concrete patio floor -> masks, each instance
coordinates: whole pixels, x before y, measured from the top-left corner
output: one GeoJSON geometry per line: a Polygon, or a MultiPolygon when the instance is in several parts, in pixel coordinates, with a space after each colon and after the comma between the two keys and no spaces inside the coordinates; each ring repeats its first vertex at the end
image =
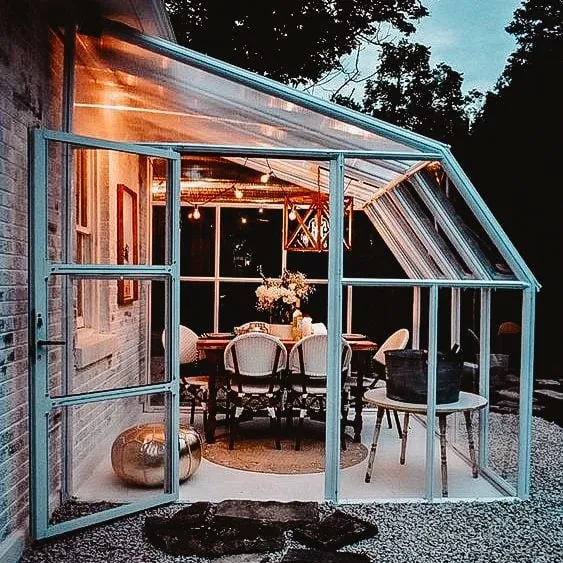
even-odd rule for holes
{"type": "MultiPolygon", "coordinates": [[[[340,471],[340,502],[360,502],[423,498],[425,489],[425,454],[426,430],[421,418],[411,417],[406,460],[404,465],[399,465],[400,441],[396,429],[382,426],[371,482],[365,483],[367,460],[340,471]]],[[[242,499],[287,501],[296,500],[323,502],[324,498],[324,473],[289,475],[260,473],[228,468],[202,459],[200,466],[194,475],[180,485],[180,502],[206,501],[217,502],[230,499],[242,499]]],[[[76,492],[78,500],[89,502],[95,501],[128,502],[152,495],[154,491],[126,484],[117,477],[112,470],[109,451],[100,451],[95,454],[99,462],[88,478],[76,492]]],[[[476,479],[472,478],[471,469],[466,460],[449,446],[448,451],[448,478],[449,498],[470,499],[480,498],[485,499],[502,498],[503,494],[482,476],[476,479]]],[[[365,411],[361,442],[369,449],[372,438],[375,415],[374,411],[365,411]]],[[[441,487],[439,447],[436,439],[435,458],[435,492],[439,496],[441,487]]],[[[150,415],[144,415],[144,423],[161,420],[150,415]]],[[[224,427],[218,429],[218,433],[227,432],[224,427]]],[[[197,419],[195,427],[202,429],[197,419]]]]}

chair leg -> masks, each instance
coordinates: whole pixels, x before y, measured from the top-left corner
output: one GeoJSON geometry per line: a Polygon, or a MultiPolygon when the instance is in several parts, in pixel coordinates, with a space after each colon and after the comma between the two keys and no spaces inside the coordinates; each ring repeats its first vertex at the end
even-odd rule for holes
{"type": "Polygon", "coordinates": [[[390,410],[388,409],[386,409],[386,415],[388,426],[388,428],[392,428],[392,424],[390,414],[390,410]]]}
{"type": "Polygon", "coordinates": [[[393,412],[396,425],[399,438],[402,439],[402,431],[400,422],[399,418],[398,413],[395,409],[393,412]]]}
{"type": "Polygon", "coordinates": [[[300,409],[298,426],[297,427],[296,435],[295,450],[299,452],[301,445],[301,439],[304,420],[304,418],[306,414],[306,409],[305,407],[301,407],[300,409]]]}
{"type": "Polygon", "coordinates": [[[235,438],[238,432],[238,425],[240,416],[243,410],[242,406],[236,406],[234,410],[235,410],[234,414],[232,415],[230,427],[230,433],[229,450],[234,449],[235,438]]]}
{"type": "Polygon", "coordinates": [[[281,450],[281,410],[279,405],[275,406],[272,405],[269,409],[270,421],[270,427],[274,427],[275,445],[277,450],[281,450]]]}
{"type": "Polygon", "coordinates": [[[190,425],[194,426],[195,414],[196,400],[196,396],[194,395],[193,394],[192,398],[190,410],[190,425]]]}

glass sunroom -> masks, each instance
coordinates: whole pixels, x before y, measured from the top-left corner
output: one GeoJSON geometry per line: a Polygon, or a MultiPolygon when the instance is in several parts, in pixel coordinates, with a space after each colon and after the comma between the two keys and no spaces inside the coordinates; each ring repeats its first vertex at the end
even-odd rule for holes
{"type": "MultiPolygon", "coordinates": [[[[66,132],[37,130],[33,134],[31,315],[37,342],[32,355],[32,425],[33,535],[41,538],[168,502],[231,498],[363,502],[418,500],[443,501],[436,396],[438,353],[459,344],[465,356],[463,391],[482,397],[487,405],[472,415],[478,476],[472,474],[462,411],[447,417],[448,499],[528,498],[535,298],[539,285],[449,150],[440,143],[108,20],[98,36],[79,33],[66,46],[65,102],[69,118],[66,132]],[[285,269],[303,271],[317,287],[308,312],[327,327],[329,346],[324,472],[282,476],[233,470],[205,461],[189,480],[179,483],[177,430],[188,414],[180,402],[178,325],[189,325],[196,333],[226,332],[257,317],[254,292],[263,275],[276,277],[285,269]],[[362,333],[380,345],[392,331],[403,326],[410,330],[409,348],[428,350],[428,404],[410,420],[408,460],[400,464],[397,430],[382,426],[371,480],[365,479],[367,457],[352,467],[340,468],[340,342],[343,334],[362,333]],[[146,422],[163,422],[168,433],[163,484],[151,489],[123,484],[110,469],[111,443],[127,428],[146,422]],[[109,502],[98,512],[59,522],[57,508],[70,499],[109,502]],[[509,353],[499,326],[509,320],[520,327],[509,353]],[[502,402],[508,389],[516,396],[509,409],[502,402]],[[308,210],[323,205],[323,215],[306,215],[308,210]]],[[[359,440],[369,451],[375,420],[375,409],[364,406],[359,440]]]]}

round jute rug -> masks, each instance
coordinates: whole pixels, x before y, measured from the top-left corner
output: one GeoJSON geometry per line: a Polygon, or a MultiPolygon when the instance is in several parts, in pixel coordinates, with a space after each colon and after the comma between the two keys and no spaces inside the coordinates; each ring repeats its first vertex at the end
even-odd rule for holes
{"type": "MultiPolygon", "coordinates": [[[[235,441],[234,450],[228,450],[229,440],[228,434],[218,436],[213,444],[204,444],[203,456],[207,461],[230,468],[254,472],[278,474],[308,474],[324,472],[325,464],[325,447],[324,440],[319,436],[312,436],[304,433],[300,451],[295,451],[295,436],[284,436],[281,440],[281,450],[276,450],[273,435],[262,432],[247,432],[235,441]]],[[[361,443],[354,443],[351,438],[347,438],[346,445],[346,450],[341,450],[340,461],[341,470],[360,463],[366,459],[369,450],[361,443]]]]}

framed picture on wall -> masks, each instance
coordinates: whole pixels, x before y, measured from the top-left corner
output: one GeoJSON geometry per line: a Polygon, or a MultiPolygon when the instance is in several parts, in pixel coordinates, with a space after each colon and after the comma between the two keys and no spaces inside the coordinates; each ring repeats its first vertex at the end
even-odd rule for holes
{"type": "MultiPolygon", "coordinates": [[[[138,221],[137,194],[128,187],[123,184],[118,184],[117,189],[117,263],[125,265],[138,264],[138,221]]],[[[118,304],[123,305],[131,303],[138,299],[138,280],[122,279],[118,281],[118,304]]]]}

